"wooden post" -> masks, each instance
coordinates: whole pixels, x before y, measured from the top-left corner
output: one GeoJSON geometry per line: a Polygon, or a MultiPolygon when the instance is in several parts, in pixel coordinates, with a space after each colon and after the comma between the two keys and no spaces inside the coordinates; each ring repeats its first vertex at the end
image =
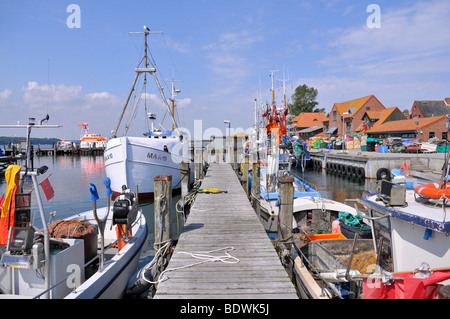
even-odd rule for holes
{"type": "Polygon", "coordinates": [[[238,173],[237,156],[237,136],[234,136],[233,139],[233,147],[232,151],[233,157],[233,168],[235,171],[237,175],[238,173]]]}
{"type": "Polygon", "coordinates": [[[248,188],[248,179],[249,161],[249,155],[245,155],[243,163],[243,181],[242,185],[244,189],[247,196],[247,198],[249,193],[248,188]]]}
{"type": "Polygon", "coordinates": [[[260,212],[259,209],[260,187],[260,162],[256,160],[253,164],[252,171],[252,205],[254,208],[258,216],[260,212]]]}
{"type": "Polygon", "coordinates": [[[155,233],[155,241],[154,248],[159,249],[163,244],[171,239],[171,218],[172,196],[172,175],[166,176],[154,176],[154,211],[155,233]]]}
{"type": "Polygon", "coordinates": [[[182,162],[181,165],[181,195],[183,198],[189,193],[190,181],[190,170],[189,163],[187,162],[182,162]]]}
{"type": "Polygon", "coordinates": [[[292,260],[292,232],[293,210],[294,188],[293,186],[294,178],[293,176],[278,177],[279,187],[279,199],[280,197],[278,220],[278,240],[282,247],[284,246],[288,253],[289,257],[286,261],[285,265],[287,265],[287,271],[292,280],[292,269],[293,265],[292,260]]]}
{"type": "Polygon", "coordinates": [[[195,168],[195,179],[203,179],[203,168],[202,149],[197,147],[196,147],[194,148],[195,168]]]}

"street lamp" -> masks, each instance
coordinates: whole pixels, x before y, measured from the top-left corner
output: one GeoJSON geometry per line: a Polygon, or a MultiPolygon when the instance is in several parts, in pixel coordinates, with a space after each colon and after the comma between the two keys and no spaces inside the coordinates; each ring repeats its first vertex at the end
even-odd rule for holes
{"type": "Polygon", "coordinates": [[[228,128],[227,147],[227,152],[228,162],[231,162],[231,158],[230,141],[230,135],[231,127],[230,129],[231,123],[232,122],[228,120],[224,120],[224,123],[227,124],[228,124],[228,128]]]}
{"type": "Polygon", "coordinates": [[[344,153],[345,149],[345,141],[346,137],[345,130],[345,115],[348,115],[352,113],[348,112],[344,112],[342,117],[343,119],[343,138],[342,153],[344,153]]]}

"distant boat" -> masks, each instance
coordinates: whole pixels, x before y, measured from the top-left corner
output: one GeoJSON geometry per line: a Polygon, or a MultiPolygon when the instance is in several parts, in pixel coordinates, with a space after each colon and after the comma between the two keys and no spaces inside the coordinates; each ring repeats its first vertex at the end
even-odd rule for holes
{"type": "Polygon", "coordinates": [[[88,130],[88,123],[83,123],[83,122],[77,125],[80,126],[84,129],[84,131],[81,136],[81,140],[79,149],[82,151],[100,150],[104,150],[105,149],[107,144],[107,140],[98,133],[89,133],[88,130]]]}
{"type": "MultiPolygon", "coordinates": [[[[150,32],[138,32],[145,35],[145,49],[144,56],[136,69],[136,75],[131,89],[117,124],[107,144],[104,154],[106,176],[111,179],[111,187],[114,194],[119,193],[123,185],[133,189],[138,186],[140,198],[152,198],[153,194],[154,176],[172,175],[172,189],[181,189],[181,162],[188,162],[190,166],[191,181],[193,181],[194,168],[192,157],[189,152],[189,139],[177,127],[174,116],[175,96],[179,91],[175,89],[172,80],[172,94],[171,98],[172,108],[168,103],[156,74],[156,66],[151,63],[148,54],[147,37],[150,32]],[[127,131],[131,123],[132,116],[129,123],[125,127],[125,134],[121,137],[117,137],[117,132],[131,96],[134,90],[138,77],[143,74],[145,78],[143,87],[147,84],[146,76],[151,73],[172,121],[172,130],[161,130],[162,126],[156,124],[156,115],[152,113],[147,113],[151,128],[141,136],[137,137],[127,136],[127,131]]],[[[136,112],[137,104],[135,104],[132,112],[136,112]]],[[[147,98],[143,94],[143,99],[147,98]]]]}
{"type": "Polygon", "coordinates": [[[74,151],[75,147],[75,143],[71,141],[67,141],[62,138],[61,139],[61,140],[57,142],[57,149],[59,152],[70,153],[74,151]]]}

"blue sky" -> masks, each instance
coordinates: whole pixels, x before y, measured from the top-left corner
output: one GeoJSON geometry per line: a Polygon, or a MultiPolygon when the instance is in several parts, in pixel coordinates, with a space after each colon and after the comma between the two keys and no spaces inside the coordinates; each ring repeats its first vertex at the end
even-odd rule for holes
{"type": "MultiPolygon", "coordinates": [[[[62,124],[63,128],[55,130],[36,130],[34,136],[63,137],[67,139],[78,139],[81,131],[77,124],[83,120],[89,124],[91,132],[99,132],[107,138],[115,125],[134,77],[134,69],[140,60],[143,37],[128,32],[142,31],[143,24],[164,34],[149,35],[151,52],[169,95],[170,79],[183,81],[174,83],[181,92],[177,97],[180,125],[192,131],[194,120],[203,120],[202,128],[217,127],[225,133],[224,119],[231,120],[232,128],[245,130],[252,125],[255,97],[264,102],[270,99],[271,80],[269,70],[280,70],[276,74],[279,80],[290,77],[287,87],[288,100],[296,86],[304,83],[319,90],[319,106],[329,111],[334,103],[375,94],[386,107],[397,106],[402,110],[411,108],[414,101],[423,99],[440,100],[450,96],[450,23],[450,0],[410,1],[317,0],[313,1],[238,0],[90,1],[30,1],[0,0],[0,124],[26,123],[29,117],[43,118],[48,110],[51,124],[62,124]],[[80,7],[80,28],[69,28],[66,21],[72,12],[65,12],[72,2],[80,7]],[[371,3],[380,7],[380,28],[369,28],[366,21],[372,13],[366,10],[371,3]]],[[[147,94],[147,108],[162,118],[165,112],[151,78],[147,94]]],[[[144,128],[143,114],[138,113],[130,133],[140,135],[144,128]]],[[[282,101],[281,82],[276,82],[276,100],[282,101]]],[[[21,134],[1,129],[0,135],[21,134]]],[[[166,115],[165,126],[170,127],[166,115]]]]}

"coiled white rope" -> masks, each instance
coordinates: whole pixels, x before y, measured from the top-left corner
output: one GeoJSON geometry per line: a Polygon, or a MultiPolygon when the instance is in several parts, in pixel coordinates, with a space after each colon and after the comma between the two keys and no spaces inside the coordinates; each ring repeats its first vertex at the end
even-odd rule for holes
{"type": "Polygon", "coordinates": [[[157,281],[149,281],[144,275],[143,279],[152,284],[158,284],[170,278],[166,274],[167,272],[189,268],[198,265],[209,262],[217,262],[217,261],[225,263],[235,264],[241,261],[237,258],[228,253],[236,249],[233,247],[224,247],[226,248],[221,248],[205,252],[187,252],[181,251],[175,253],[182,254],[186,254],[191,256],[196,259],[201,259],[202,261],[179,267],[167,269],[161,272],[157,281]],[[225,255],[219,256],[214,256],[209,254],[220,251],[224,251],[225,255]]]}

